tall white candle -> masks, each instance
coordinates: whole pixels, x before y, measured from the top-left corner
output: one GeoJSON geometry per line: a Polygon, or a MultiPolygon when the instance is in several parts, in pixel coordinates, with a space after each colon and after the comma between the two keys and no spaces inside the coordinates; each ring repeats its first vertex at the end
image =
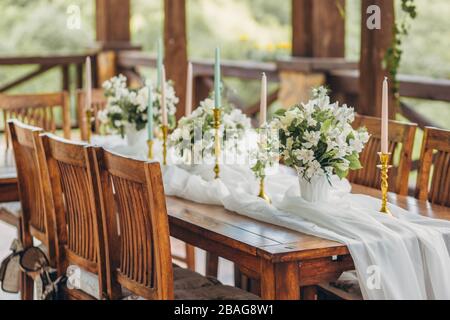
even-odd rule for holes
{"type": "Polygon", "coordinates": [[[86,68],[85,72],[86,70],[85,78],[86,76],[85,83],[85,95],[86,93],[85,102],[85,109],[87,110],[91,109],[92,103],[92,78],[91,61],[90,57],[86,57],[86,64],[85,68],[86,68]]]}
{"type": "Polygon", "coordinates": [[[192,85],[193,79],[193,67],[191,62],[189,62],[187,72],[187,76],[186,95],[186,102],[185,115],[188,116],[191,114],[192,110],[192,91],[193,83],[192,85]]]}
{"type": "Polygon", "coordinates": [[[161,82],[162,80],[161,87],[161,103],[162,121],[162,125],[167,126],[168,124],[168,120],[166,102],[166,91],[165,87],[166,81],[166,74],[164,65],[162,66],[161,75],[161,82]]]}
{"type": "Polygon", "coordinates": [[[389,102],[388,101],[388,79],[386,76],[383,82],[382,100],[381,129],[381,152],[386,154],[389,150],[388,135],[388,114],[389,116],[388,106],[389,102]]]}
{"type": "Polygon", "coordinates": [[[267,119],[267,78],[265,73],[263,73],[262,76],[261,84],[260,113],[260,126],[264,125],[266,123],[267,119]]]}

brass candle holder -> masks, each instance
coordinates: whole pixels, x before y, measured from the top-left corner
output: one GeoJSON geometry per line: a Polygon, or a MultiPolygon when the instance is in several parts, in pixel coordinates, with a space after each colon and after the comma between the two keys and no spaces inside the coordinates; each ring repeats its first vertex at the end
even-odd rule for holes
{"type": "Polygon", "coordinates": [[[168,130],[168,126],[166,125],[162,125],[162,129],[163,139],[163,165],[167,165],[167,146],[168,130]]]}
{"type": "Polygon", "coordinates": [[[215,138],[215,165],[214,167],[215,179],[218,179],[220,175],[220,169],[219,165],[221,149],[220,144],[220,138],[219,134],[220,122],[221,111],[219,107],[217,107],[213,110],[214,114],[214,118],[215,138]]]}
{"type": "Polygon", "coordinates": [[[260,180],[260,188],[259,192],[258,197],[263,199],[264,200],[268,203],[271,204],[271,200],[269,196],[266,194],[265,190],[265,186],[264,182],[265,178],[263,176],[260,180]]]}
{"type": "Polygon", "coordinates": [[[87,142],[90,143],[91,143],[92,131],[92,111],[91,109],[87,109],[85,112],[85,114],[86,120],[85,120],[87,128],[87,142]]]}
{"type": "Polygon", "coordinates": [[[388,207],[387,206],[387,200],[389,184],[388,183],[388,172],[390,167],[389,162],[391,154],[389,153],[380,153],[382,152],[378,153],[380,158],[380,165],[378,165],[378,167],[381,171],[381,184],[382,200],[380,212],[386,214],[391,215],[391,214],[388,207]]]}
{"type": "Polygon", "coordinates": [[[148,158],[149,160],[153,160],[154,156],[153,149],[153,140],[149,139],[148,141],[147,139],[148,151],[148,158]]]}

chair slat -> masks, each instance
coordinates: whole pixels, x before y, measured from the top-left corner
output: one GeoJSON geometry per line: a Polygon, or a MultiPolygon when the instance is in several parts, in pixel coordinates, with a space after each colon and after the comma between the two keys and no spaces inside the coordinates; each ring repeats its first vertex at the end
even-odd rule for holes
{"type": "Polygon", "coordinates": [[[447,206],[450,206],[450,131],[436,128],[426,127],[424,133],[421,155],[421,164],[418,175],[416,189],[416,197],[422,200],[428,199],[431,203],[447,206]]]}
{"type": "MultiPolygon", "coordinates": [[[[392,166],[394,155],[398,150],[400,154],[399,166],[390,171],[390,190],[403,195],[407,195],[408,191],[408,187],[409,173],[411,165],[412,150],[414,143],[415,132],[418,125],[391,120],[389,123],[389,151],[393,155],[390,160],[392,166]]],[[[380,188],[381,179],[380,178],[380,172],[377,166],[379,160],[377,155],[381,148],[381,119],[367,116],[356,115],[353,125],[354,128],[366,127],[371,137],[360,156],[363,169],[351,172],[348,178],[350,182],[363,185],[374,188],[380,188]]]]}

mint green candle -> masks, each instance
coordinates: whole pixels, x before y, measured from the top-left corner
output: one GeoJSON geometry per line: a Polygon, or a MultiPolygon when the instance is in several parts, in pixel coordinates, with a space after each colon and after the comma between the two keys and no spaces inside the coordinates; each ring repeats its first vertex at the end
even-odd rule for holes
{"type": "Polygon", "coordinates": [[[151,84],[148,84],[147,89],[148,87],[148,99],[147,118],[147,124],[148,136],[148,140],[153,140],[153,103],[152,88],[151,84]]]}
{"type": "Polygon", "coordinates": [[[215,107],[220,109],[221,105],[221,74],[220,49],[221,48],[217,47],[215,53],[215,61],[214,78],[214,82],[215,102],[215,107]]]}
{"type": "Polygon", "coordinates": [[[160,37],[157,42],[157,84],[158,88],[161,88],[161,78],[162,74],[163,58],[164,57],[162,40],[160,37]]]}

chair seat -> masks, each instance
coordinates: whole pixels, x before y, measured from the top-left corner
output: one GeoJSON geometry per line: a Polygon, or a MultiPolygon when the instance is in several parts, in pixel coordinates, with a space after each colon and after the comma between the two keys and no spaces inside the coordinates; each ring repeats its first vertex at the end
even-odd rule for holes
{"type": "Polygon", "coordinates": [[[9,224],[17,226],[19,218],[21,214],[21,203],[19,202],[8,202],[4,203],[0,203],[0,220],[1,220],[9,224]]]}
{"type": "Polygon", "coordinates": [[[260,300],[260,297],[248,292],[238,288],[230,286],[222,285],[215,285],[211,286],[193,289],[187,290],[175,290],[174,295],[176,300],[260,300]]]}
{"type": "MultiPolygon", "coordinates": [[[[177,291],[189,290],[219,285],[222,285],[217,279],[203,276],[196,272],[173,265],[174,285],[174,290],[177,291]]],[[[76,266],[69,266],[66,272],[68,279],[69,288],[77,288],[97,299],[100,299],[98,278],[96,274],[81,269],[76,266]]],[[[134,300],[140,298],[132,296],[124,290],[123,296],[124,294],[126,300],[134,300]]]]}
{"type": "MultiPolygon", "coordinates": [[[[255,295],[238,288],[230,286],[222,285],[219,280],[211,277],[206,277],[184,268],[174,265],[174,296],[175,300],[259,300],[260,298],[255,295]]],[[[135,295],[126,295],[123,300],[144,300],[143,298],[135,295]]]]}

